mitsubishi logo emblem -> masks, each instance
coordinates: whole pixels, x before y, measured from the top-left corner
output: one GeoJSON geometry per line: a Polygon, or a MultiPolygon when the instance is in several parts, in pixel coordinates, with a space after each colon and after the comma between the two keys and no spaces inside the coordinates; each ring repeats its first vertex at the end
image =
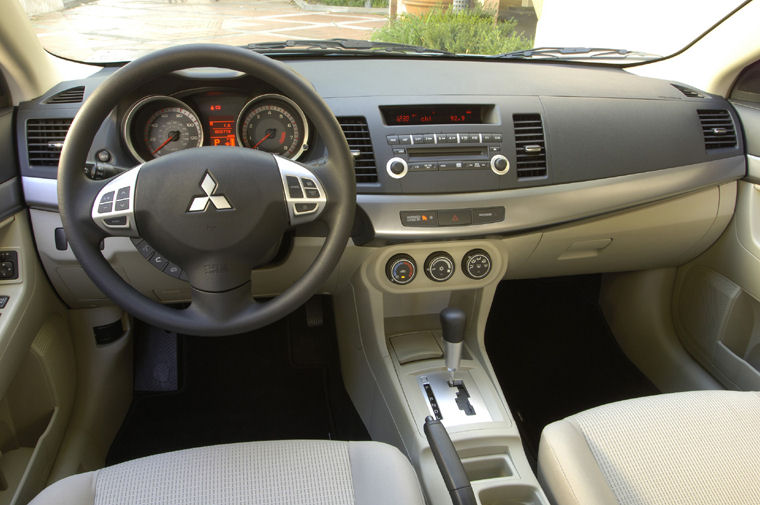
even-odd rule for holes
{"type": "Polygon", "coordinates": [[[208,170],[205,174],[200,186],[206,196],[198,196],[194,197],[189,206],[188,212],[204,212],[209,208],[209,203],[218,210],[226,210],[234,208],[223,194],[214,194],[219,185],[208,170]]]}

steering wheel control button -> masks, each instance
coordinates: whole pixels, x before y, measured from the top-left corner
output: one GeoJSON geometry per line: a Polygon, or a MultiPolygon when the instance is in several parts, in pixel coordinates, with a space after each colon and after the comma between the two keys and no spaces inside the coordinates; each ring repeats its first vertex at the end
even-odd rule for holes
{"type": "Polygon", "coordinates": [[[155,252],[153,248],[145,241],[142,241],[134,245],[138,251],[144,258],[149,259],[155,252]]]}
{"type": "Polygon", "coordinates": [[[492,157],[490,162],[491,170],[497,175],[504,175],[509,172],[510,166],[508,159],[504,156],[500,154],[497,154],[492,157]]]}
{"type": "Polygon", "coordinates": [[[291,198],[303,198],[303,192],[301,186],[297,177],[288,176],[287,179],[288,191],[291,198]]]}
{"type": "Polygon", "coordinates": [[[104,163],[108,163],[112,158],[111,154],[108,150],[104,149],[100,149],[96,154],[96,157],[98,161],[104,163]]]}
{"type": "Polygon", "coordinates": [[[407,162],[403,159],[398,157],[394,157],[387,161],[386,168],[387,173],[393,178],[398,179],[403,178],[408,172],[408,167],[407,162]]]}
{"type": "Polygon", "coordinates": [[[152,266],[162,271],[166,268],[169,262],[163,255],[159,254],[154,254],[149,260],[152,266]]]}
{"type": "Polygon", "coordinates": [[[317,208],[317,203],[295,203],[295,210],[296,214],[305,214],[314,212],[317,208]]]}
{"type": "Polygon", "coordinates": [[[103,220],[105,224],[110,227],[123,227],[128,225],[127,216],[120,216],[118,217],[107,218],[103,220]]]}
{"type": "Polygon", "coordinates": [[[462,261],[462,268],[466,276],[477,281],[484,278],[490,273],[492,266],[491,256],[485,251],[481,249],[474,249],[465,254],[462,261]]]}
{"type": "Polygon", "coordinates": [[[438,210],[438,222],[439,226],[463,226],[472,224],[472,214],[470,209],[456,209],[452,210],[438,210]]]}
{"type": "Polygon", "coordinates": [[[318,177],[306,167],[289,159],[274,155],[283,183],[286,188],[285,194],[291,225],[301,224],[315,220],[325,208],[326,202],[326,193],[318,177]]]}
{"type": "Polygon", "coordinates": [[[118,200],[128,199],[130,196],[130,187],[123,187],[119,189],[117,193],[116,198],[118,200]]]}
{"type": "Polygon", "coordinates": [[[121,211],[128,210],[129,208],[129,200],[117,200],[114,207],[114,211],[121,211]]]}
{"type": "Polygon", "coordinates": [[[178,278],[182,275],[182,271],[180,267],[172,263],[168,263],[164,269],[163,272],[173,277],[178,278]]]}
{"type": "Polygon", "coordinates": [[[436,282],[444,282],[448,280],[453,276],[455,269],[453,257],[444,251],[438,251],[429,255],[425,262],[424,269],[428,278],[436,282]]]}
{"type": "Polygon", "coordinates": [[[477,225],[480,224],[486,224],[499,222],[503,222],[505,219],[505,207],[499,207],[477,208],[472,210],[473,224],[477,225]]]}
{"type": "Polygon", "coordinates": [[[416,275],[416,264],[413,258],[406,254],[398,254],[391,257],[386,264],[386,274],[389,280],[395,284],[406,285],[413,281],[416,275]]]}
{"type": "Polygon", "coordinates": [[[113,203],[111,202],[106,202],[108,203],[103,203],[98,206],[98,213],[103,214],[112,212],[113,208],[113,203]]]}
{"type": "Polygon", "coordinates": [[[115,193],[112,191],[106,193],[101,197],[100,202],[102,204],[106,203],[113,202],[115,193]]]}
{"type": "Polygon", "coordinates": [[[400,217],[402,226],[413,227],[433,227],[438,226],[438,220],[437,211],[400,211],[400,217]]]}

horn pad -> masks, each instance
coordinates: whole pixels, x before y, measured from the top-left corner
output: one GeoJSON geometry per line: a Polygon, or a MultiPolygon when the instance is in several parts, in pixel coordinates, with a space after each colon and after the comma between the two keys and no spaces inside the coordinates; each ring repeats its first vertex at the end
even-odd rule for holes
{"type": "Polygon", "coordinates": [[[214,291],[235,288],[226,282],[226,271],[240,279],[240,269],[252,269],[271,260],[277,251],[284,232],[290,227],[282,181],[276,161],[271,154],[241,147],[203,147],[174,153],[149,161],[140,167],[135,193],[135,222],[140,235],[174,262],[190,273],[193,285],[200,289],[214,291]]]}

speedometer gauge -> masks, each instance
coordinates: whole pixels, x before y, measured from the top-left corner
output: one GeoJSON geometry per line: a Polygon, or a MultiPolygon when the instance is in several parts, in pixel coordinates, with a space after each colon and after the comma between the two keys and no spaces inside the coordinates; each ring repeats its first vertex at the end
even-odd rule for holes
{"type": "Polygon", "coordinates": [[[144,134],[144,141],[149,152],[156,157],[192,147],[201,147],[203,136],[202,128],[198,117],[187,108],[178,106],[161,108],[155,112],[148,118],[144,134]]]}
{"type": "Polygon", "coordinates": [[[238,134],[239,142],[245,147],[262,150],[288,158],[296,159],[307,149],[308,127],[304,113],[293,101],[283,96],[274,94],[267,94],[255,98],[247,103],[238,117],[238,134]]]}
{"type": "Polygon", "coordinates": [[[203,145],[203,128],[198,116],[188,105],[176,98],[167,96],[149,96],[140,100],[131,107],[125,119],[124,126],[124,136],[127,146],[132,154],[140,161],[147,161],[154,158],[189,148],[199,147],[203,145]]]}

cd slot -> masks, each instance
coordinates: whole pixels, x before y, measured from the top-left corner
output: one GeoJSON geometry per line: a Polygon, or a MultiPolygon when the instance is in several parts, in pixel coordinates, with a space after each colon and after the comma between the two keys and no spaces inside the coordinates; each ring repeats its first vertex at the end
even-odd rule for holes
{"type": "Polygon", "coordinates": [[[436,158],[440,157],[457,158],[465,156],[473,156],[482,158],[487,157],[488,154],[486,146],[470,146],[472,147],[440,148],[435,147],[429,148],[407,148],[407,154],[409,158],[436,158]]]}

